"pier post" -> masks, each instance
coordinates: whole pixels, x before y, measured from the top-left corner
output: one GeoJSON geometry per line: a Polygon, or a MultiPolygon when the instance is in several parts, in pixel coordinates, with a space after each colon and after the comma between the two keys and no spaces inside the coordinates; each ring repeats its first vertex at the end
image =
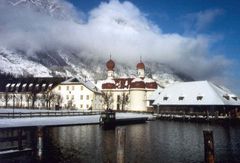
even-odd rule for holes
{"type": "Polygon", "coordinates": [[[213,131],[205,130],[203,131],[204,139],[204,146],[205,158],[205,162],[208,163],[214,163],[215,161],[214,146],[213,131]]]}
{"type": "Polygon", "coordinates": [[[22,129],[19,129],[17,130],[18,134],[18,150],[23,150],[22,137],[22,129]]]}
{"type": "Polygon", "coordinates": [[[38,128],[37,126],[36,135],[36,140],[37,138],[36,143],[36,154],[37,160],[41,160],[42,158],[43,143],[43,128],[39,126],[38,128]]]}
{"type": "Polygon", "coordinates": [[[117,127],[116,130],[116,137],[117,153],[117,161],[115,162],[120,163],[124,163],[124,155],[125,151],[126,135],[126,128],[121,127],[117,127]]]}

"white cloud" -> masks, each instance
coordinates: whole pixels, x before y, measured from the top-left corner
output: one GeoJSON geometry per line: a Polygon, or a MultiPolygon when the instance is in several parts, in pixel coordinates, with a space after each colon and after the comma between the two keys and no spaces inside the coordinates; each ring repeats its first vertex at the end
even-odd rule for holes
{"type": "MultiPolygon", "coordinates": [[[[111,53],[114,59],[120,62],[125,62],[135,64],[141,55],[145,61],[152,61],[167,64],[179,71],[181,71],[198,79],[211,78],[222,75],[222,68],[231,62],[222,56],[215,56],[209,55],[209,48],[212,43],[211,39],[207,36],[199,35],[192,37],[183,36],[176,33],[162,33],[161,28],[146,18],[144,13],[141,12],[135,5],[128,1],[120,2],[117,0],[113,0],[109,2],[103,2],[97,7],[90,11],[88,18],[83,22],[63,19],[57,19],[48,15],[37,12],[29,8],[22,8],[14,7],[4,4],[0,4],[0,36],[0,45],[12,48],[18,48],[26,50],[30,55],[35,51],[45,48],[58,49],[60,48],[73,49],[81,55],[90,55],[107,59],[111,53]]],[[[203,13],[199,15],[209,15],[207,20],[199,17],[199,27],[210,22],[216,14],[211,14],[203,13]]]]}
{"type": "Polygon", "coordinates": [[[210,10],[206,10],[194,13],[190,13],[186,15],[183,17],[185,30],[189,31],[196,30],[198,32],[203,30],[210,26],[218,16],[222,15],[225,12],[221,9],[208,9],[210,10]]]}

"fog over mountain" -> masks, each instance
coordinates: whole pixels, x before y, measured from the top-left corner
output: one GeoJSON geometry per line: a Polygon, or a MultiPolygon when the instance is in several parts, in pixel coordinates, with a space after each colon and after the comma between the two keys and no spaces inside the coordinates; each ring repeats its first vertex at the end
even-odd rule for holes
{"type": "Polygon", "coordinates": [[[88,13],[84,13],[78,10],[69,2],[62,0],[5,0],[0,2],[0,67],[2,71],[20,74],[34,74],[35,76],[68,75],[85,75],[91,78],[103,78],[105,69],[105,63],[111,54],[117,65],[117,72],[119,76],[135,74],[135,67],[141,55],[147,67],[147,73],[158,79],[180,80],[203,79],[213,79],[217,80],[225,74],[225,70],[232,62],[221,55],[212,55],[209,50],[212,46],[215,38],[205,35],[186,36],[175,33],[164,33],[161,28],[148,19],[147,15],[139,10],[139,8],[129,1],[120,2],[117,0],[112,0],[108,2],[102,2],[88,13]],[[37,70],[32,67],[38,67],[37,70]]]}

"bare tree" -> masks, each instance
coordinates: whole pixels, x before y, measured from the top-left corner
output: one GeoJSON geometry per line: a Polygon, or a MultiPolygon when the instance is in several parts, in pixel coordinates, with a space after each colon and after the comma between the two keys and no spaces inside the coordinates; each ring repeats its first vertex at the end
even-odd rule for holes
{"type": "Polygon", "coordinates": [[[119,99],[118,97],[118,102],[121,107],[122,112],[124,109],[125,111],[125,107],[129,102],[129,97],[127,93],[122,93],[119,97],[118,95],[119,99]]]}
{"type": "Polygon", "coordinates": [[[7,92],[5,92],[4,97],[5,106],[7,109],[8,105],[8,102],[11,100],[12,96],[7,92]]]}
{"type": "Polygon", "coordinates": [[[8,103],[12,97],[9,93],[9,85],[6,85],[5,94],[4,95],[5,107],[7,108],[8,107],[8,103]]]}
{"type": "Polygon", "coordinates": [[[56,110],[56,107],[59,107],[62,101],[62,99],[61,95],[54,92],[50,92],[49,97],[49,105],[50,107],[52,103],[55,107],[56,110]]]}
{"type": "Polygon", "coordinates": [[[20,94],[20,98],[19,96],[20,102],[20,108],[22,108],[23,98],[23,94],[20,94]]]}
{"type": "Polygon", "coordinates": [[[32,91],[31,93],[30,91],[30,96],[32,97],[30,97],[32,104],[31,102],[32,106],[31,106],[33,110],[35,107],[35,102],[36,102],[38,98],[37,97],[37,92],[36,91],[32,91]]]}
{"type": "Polygon", "coordinates": [[[27,102],[27,107],[29,110],[30,106],[30,102],[32,101],[32,97],[31,94],[26,94],[25,98],[27,102]]]}
{"type": "Polygon", "coordinates": [[[106,110],[109,110],[111,105],[112,105],[114,101],[112,92],[108,91],[109,92],[105,92],[102,94],[103,100],[103,102],[106,107],[106,110]]]}
{"type": "Polygon", "coordinates": [[[57,103],[54,103],[58,105],[59,108],[63,100],[62,96],[60,94],[56,94],[55,97],[55,102],[57,103]]]}
{"type": "Polygon", "coordinates": [[[51,91],[48,91],[42,94],[42,98],[41,99],[46,103],[47,109],[50,109],[52,104],[56,106],[57,104],[59,107],[62,101],[62,99],[61,95],[58,94],[51,91]]]}

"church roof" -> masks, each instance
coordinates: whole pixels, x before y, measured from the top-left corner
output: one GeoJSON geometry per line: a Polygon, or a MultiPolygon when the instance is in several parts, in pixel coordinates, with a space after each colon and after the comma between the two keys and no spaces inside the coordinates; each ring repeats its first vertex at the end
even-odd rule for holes
{"type": "Polygon", "coordinates": [[[64,78],[55,77],[43,78],[36,78],[30,77],[28,78],[12,78],[1,80],[0,85],[0,92],[33,92],[37,93],[39,92],[43,92],[47,90],[50,90],[60,83],[66,79],[64,78]]]}
{"type": "Polygon", "coordinates": [[[116,88],[119,89],[129,89],[130,87],[131,81],[132,83],[133,78],[114,78],[116,79],[112,79],[114,80],[116,84],[116,88]]]}
{"type": "Polygon", "coordinates": [[[195,81],[191,82],[187,82],[175,83],[170,85],[162,91],[160,95],[158,95],[153,104],[156,105],[231,105],[235,106],[240,105],[240,99],[234,94],[228,90],[224,88],[214,84],[208,81],[195,81]]]}
{"type": "Polygon", "coordinates": [[[83,78],[76,77],[72,77],[74,78],[71,78],[61,83],[62,84],[66,85],[69,84],[79,84],[83,85],[90,90],[96,93],[101,93],[101,92],[96,86],[96,85],[91,82],[92,81],[81,79],[83,78]]]}
{"type": "Polygon", "coordinates": [[[107,69],[113,71],[115,66],[115,63],[111,58],[107,61],[106,65],[107,69]]]}
{"type": "Polygon", "coordinates": [[[144,80],[140,78],[116,78],[112,79],[107,79],[101,82],[102,84],[102,89],[122,89],[139,88],[156,89],[157,89],[157,83],[153,80],[148,78],[145,84],[145,80],[144,80]],[[111,86],[108,84],[112,84],[111,86]],[[112,86],[113,85],[115,86],[112,86]]]}
{"type": "Polygon", "coordinates": [[[145,69],[145,67],[144,63],[140,60],[141,61],[137,64],[136,68],[137,66],[137,69],[145,69]]]}

